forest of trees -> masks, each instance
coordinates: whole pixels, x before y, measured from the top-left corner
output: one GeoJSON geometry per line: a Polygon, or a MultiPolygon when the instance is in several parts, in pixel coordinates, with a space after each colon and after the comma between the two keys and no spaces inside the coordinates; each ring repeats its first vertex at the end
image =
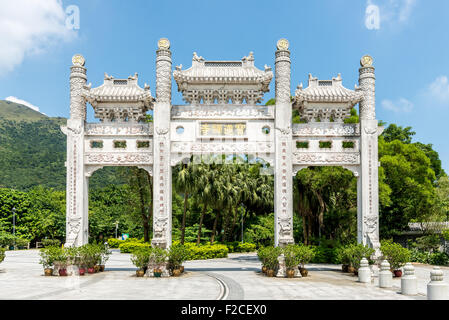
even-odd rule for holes
{"type": "MultiPolygon", "coordinates": [[[[274,220],[273,213],[273,201],[274,195],[273,176],[264,174],[265,163],[251,160],[243,156],[223,159],[225,163],[180,164],[173,168],[173,238],[188,242],[240,241],[243,233],[243,240],[265,245],[272,244],[274,220]]],[[[32,242],[48,238],[65,239],[65,137],[59,129],[62,120],[41,119],[33,122],[4,121],[0,123],[0,232],[12,233],[12,208],[16,208],[16,234],[32,242]]],[[[433,149],[431,144],[412,142],[414,133],[410,127],[402,127],[390,124],[379,138],[379,160],[380,230],[382,238],[388,238],[407,229],[407,223],[415,221],[447,221],[449,217],[449,180],[441,165],[438,154],[433,149]]],[[[342,244],[354,242],[356,238],[357,222],[356,179],[350,171],[339,167],[313,167],[299,171],[294,180],[294,241],[309,244],[327,243],[342,244]]],[[[89,206],[89,231],[92,239],[115,237],[115,226],[118,221],[118,232],[149,241],[152,236],[152,179],[145,170],[131,167],[101,169],[92,176],[90,183],[89,206]]],[[[355,109],[347,122],[358,122],[357,114],[355,109]]],[[[294,122],[301,122],[299,115],[293,113],[294,122]]]]}

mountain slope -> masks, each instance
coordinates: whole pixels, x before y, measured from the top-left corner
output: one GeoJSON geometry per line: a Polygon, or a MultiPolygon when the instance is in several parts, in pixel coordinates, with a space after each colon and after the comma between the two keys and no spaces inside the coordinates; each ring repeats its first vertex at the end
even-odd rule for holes
{"type": "Polygon", "coordinates": [[[37,121],[48,118],[47,116],[28,107],[23,105],[8,101],[4,100],[0,100],[0,120],[26,121],[37,121]]]}
{"type": "MultiPolygon", "coordinates": [[[[66,170],[65,166],[66,156],[66,137],[59,128],[66,123],[66,118],[50,118],[22,105],[0,101],[0,187],[14,188],[20,190],[27,190],[38,185],[64,190],[66,182],[66,170]]],[[[104,187],[109,184],[122,184],[123,178],[118,173],[117,168],[105,168],[96,172],[90,180],[90,188],[95,189],[99,187],[104,187]]]]}

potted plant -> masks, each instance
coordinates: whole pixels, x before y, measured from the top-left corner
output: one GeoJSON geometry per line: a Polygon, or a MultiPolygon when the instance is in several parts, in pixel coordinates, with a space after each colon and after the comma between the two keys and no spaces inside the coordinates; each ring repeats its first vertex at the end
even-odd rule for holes
{"type": "Polygon", "coordinates": [[[168,262],[169,268],[172,273],[173,276],[178,276],[182,273],[181,268],[182,264],[185,260],[187,257],[187,251],[184,245],[179,244],[175,244],[170,247],[170,248],[168,252],[168,262]]]}
{"type": "Polygon", "coordinates": [[[88,274],[92,274],[95,273],[95,267],[97,260],[95,249],[91,244],[87,244],[79,248],[79,250],[81,259],[83,261],[84,267],[88,269],[87,270],[88,274]]]}
{"type": "Polygon", "coordinates": [[[297,250],[298,252],[298,246],[293,244],[290,244],[283,248],[282,251],[284,255],[285,259],[286,273],[287,278],[293,278],[295,274],[295,269],[298,267],[298,263],[299,265],[297,250]]]}
{"type": "Polygon", "coordinates": [[[55,260],[58,255],[57,253],[60,249],[59,247],[49,246],[44,248],[40,249],[39,256],[40,254],[40,259],[39,263],[43,265],[44,269],[44,272],[45,276],[51,276],[53,273],[53,269],[55,260]]]}
{"type": "Polygon", "coordinates": [[[393,243],[392,240],[385,240],[381,242],[381,247],[380,249],[382,253],[384,259],[386,259],[390,264],[391,271],[393,272],[395,277],[402,277],[402,270],[399,269],[408,262],[410,261],[410,255],[411,257],[410,251],[406,248],[402,247],[399,243],[393,243]]]}
{"type": "Polygon", "coordinates": [[[138,268],[139,268],[136,272],[136,276],[139,277],[143,277],[145,274],[146,269],[149,263],[151,253],[152,249],[151,247],[139,247],[132,251],[131,259],[132,263],[138,268]]]}
{"type": "Polygon", "coordinates": [[[351,263],[351,257],[350,248],[348,247],[340,247],[338,248],[337,249],[337,256],[340,261],[341,261],[342,265],[342,272],[346,272],[345,273],[349,272],[349,267],[351,263]]]}
{"type": "Polygon", "coordinates": [[[150,264],[154,266],[153,273],[154,277],[161,277],[162,273],[162,267],[163,265],[166,261],[167,255],[167,251],[161,248],[157,247],[156,247],[151,250],[151,251],[149,263],[150,264]]]}
{"type": "Polygon", "coordinates": [[[1,248],[0,246],[0,263],[4,261],[5,257],[5,253],[6,249],[5,248],[1,248]]]}
{"type": "Polygon", "coordinates": [[[266,260],[266,265],[267,269],[266,274],[269,277],[273,277],[279,268],[279,262],[278,258],[279,256],[282,252],[280,247],[267,247],[266,260]]]}
{"type": "Polygon", "coordinates": [[[358,275],[358,270],[360,266],[360,262],[362,258],[366,258],[371,264],[372,262],[370,258],[371,256],[375,251],[374,249],[369,247],[362,244],[358,244],[356,245],[351,245],[349,250],[350,254],[350,264],[353,268],[354,269],[350,271],[353,271],[354,275],[358,275]]]}
{"type": "Polygon", "coordinates": [[[108,244],[101,244],[100,247],[100,257],[101,255],[100,262],[100,272],[102,272],[104,271],[106,262],[109,260],[109,257],[112,253],[109,249],[107,245],[108,244]]]}
{"type": "Polygon", "coordinates": [[[261,270],[263,274],[266,274],[267,268],[266,264],[267,260],[267,252],[268,252],[266,247],[262,247],[258,249],[257,254],[257,255],[259,259],[262,264],[262,268],[261,270]]]}
{"type": "Polygon", "coordinates": [[[299,264],[299,270],[301,274],[302,277],[307,277],[308,275],[308,271],[305,267],[305,265],[314,259],[316,253],[314,248],[310,246],[300,245],[296,248],[297,261],[299,264]]]}
{"type": "Polygon", "coordinates": [[[57,250],[55,246],[54,257],[54,263],[53,261],[54,266],[58,268],[58,272],[60,276],[67,276],[67,267],[69,259],[67,252],[67,251],[62,248],[57,248],[57,250]]]}

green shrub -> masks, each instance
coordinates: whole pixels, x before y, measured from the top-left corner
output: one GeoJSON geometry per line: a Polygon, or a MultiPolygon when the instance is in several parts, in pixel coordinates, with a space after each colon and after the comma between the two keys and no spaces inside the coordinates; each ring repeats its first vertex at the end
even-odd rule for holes
{"type": "Polygon", "coordinates": [[[387,259],[390,264],[391,270],[397,270],[401,268],[404,264],[410,261],[411,256],[410,251],[406,248],[402,247],[399,243],[393,243],[392,240],[382,240],[381,243],[381,247],[380,249],[383,255],[383,259],[387,259]]]}
{"type": "Polygon", "coordinates": [[[169,248],[168,252],[168,256],[169,268],[173,270],[174,269],[178,269],[182,264],[188,257],[189,255],[188,251],[184,245],[178,244],[174,244],[169,248]]]}
{"type": "Polygon", "coordinates": [[[53,267],[55,261],[59,261],[57,260],[60,259],[61,252],[64,250],[62,248],[53,246],[49,246],[51,247],[47,247],[40,249],[39,256],[40,254],[40,259],[39,263],[43,265],[44,269],[53,267]]]}
{"type": "Polygon", "coordinates": [[[219,258],[223,258],[227,257],[229,251],[227,245],[217,244],[212,245],[208,244],[198,246],[194,243],[184,243],[188,253],[188,257],[187,260],[199,260],[219,258]]]}
{"type": "Polygon", "coordinates": [[[296,248],[297,261],[299,265],[300,265],[303,269],[305,265],[313,260],[316,254],[316,247],[303,245],[297,245],[296,248]]]}
{"type": "Polygon", "coordinates": [[[43,247],[56,246],[58,247],[61,246],[61,241],[57,239],[43,239],[42,242],[43,247]]]}
{"type": "Polygon", "coordinates": [[[4,261],[5,257],[5,253],[6,249],[4,248],[0,248],[0,263],[4,261]]]}
{"type": "Polygon", "coordinates": [[[339,263],[339,261],[336,248],[327,247],[323,246],[315,246],[314,249],[315,255],[313,259],[312,260],[313,263],[324,263],[335,264],[339,263]]]}
{"type": "Polygon", "coordinates": [[[149,262],[149,266],[150,265],[158,267],[164,263],[166,261],[167,257],[167,250],[157,247],[155,247],[150,250],[149,262]]]}
{"type": "Polygon", "coordinates": [[[146,248],[151,247],[151,244],[149,243],[144,243],[128,241],[123,241],[119,246],[120,252],[123,253],[131,253],[137,248],[146,248]]]}
{"type": "Polygon", "coordinates": [[[263,267],[267,267],[267,263],[268,249],[270,247],[261,247],[257,250],[257,254],[258,258],[262,264],[263,267]]]}
{"type": "Polygon", "coordinates": [[[278,256],[282,253],[282,249],[279,247],[273,247],[269,246],[267,247],[262,247],[258,249],[258,256],[263,266],[264,266],[268,269],[273,270],[276,272],[279,267],[278,256]]]}
{"type": "Polygon", "coordinates": [[[416,262],[426,264],[430,263],[430,259],[431,255],[430,252],[422,252],[415,248],[414,248],[410,250],[410,261],[412,262],[416,262]]]}
{"type": "Polygon", "coordinates": [[[429,263],[433,265],[448,265],[449,263],[449,256],[447,253],[443,252],[435,252],[431,254],[429,259],[429,263]]]}
{"type": "Polygon", "coordinates": [[[289,270],[296,268],[299,264],[299,256],[298,252],[299,246],[292,244],[290,244],[283,248],[282,247],[282,252],[284,255],[286,268],[289,270]]]}
{"type": "Polygon", "coordinates": [[[150,247],[137,247],[133,252],[131,256],[131,262],[138,268],[142,270],[145,270],[149,263],[152,250],[154,250],[150,247]]]}
{"type": "Polygon", "coordinates": [[[256,250],[256,244],[252,243],[248,243],[246,242],[242,243],[238,241],[233,241],[235,242],[228,242],[224,244],[227,246],[229,253],[251,252],[257,251],[256,250]]]}
{"type": "Polygon", "coordinates": [[[114,238],[109,238],[107,241],[109,247],[112,248],[119,248],[119,245],[124,242],[126,241],[114,238]]]}

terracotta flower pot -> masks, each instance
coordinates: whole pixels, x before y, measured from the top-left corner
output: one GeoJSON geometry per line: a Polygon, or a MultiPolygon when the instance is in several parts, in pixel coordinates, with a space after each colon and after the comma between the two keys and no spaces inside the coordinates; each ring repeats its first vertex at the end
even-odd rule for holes
{"type": "Polygon", "coordinates": [[[79,268],[79,275],[81,276],[85,275],[86,269],[84,268],[79,268]]]}
{"type": "Polygon", "coordinates": [[[402,275],[402,270],[394,270],[393,272],[395,277],[400,278],[402,275]]]}
{"type": "Polygon", "coordinates": [[[44,269],[44,272],[45,276],[52,276],[53,272],[53,269],[51,268],[48,268],[44,269]]]}
{"type": "Polygon", "coordinates": [[[348,271],[349,265],[347,265],[343,264],[342,267],[342,272],[347,273],[348,271]]]}
{"type": "Polygon", "coordinates": [[[308,275],[308,270],[305,268],[299,268],[300,273],[302,277],[307,277],[308,275]]]}
{"type": "Polygon", "coordinates": [[[355,269],[353,266],[348,266],[348,273],[354,273],[355,269]]]}
{"type": "Polygon", "coordinates": [[[87,270],[89,274],[91,274],[95,273],[95,268],[91,267],[92,268],[88,268],[87,270]]]}
{"type": "Polygon", "coordinates": [[[269,277],[274,277],[274,270],[268,269],[267,268],[266,275],[269,277]]]}
{"type": "Polygon", "coordinates": [[[104,272],[105,268],[105,265],[101,265],[98,267],[100,267],[99,271],[102,272],[104,272]]]}
{"type": "Polygon", "coordinates": [[[288,278],[294,278],[295,272],[295,270],[293,269],[288,269],[286,272],[287,279],[288,278]]]}
{"type": "Polygon", "coordinates": [[[173,276],[176,277],[180,276],[181,272],[180,269],[174,269],[173,272],[173,276]]]}
{"type": "Polygon", "coordinates": [[[264,266],[262,268],[262,273],[266,274],[265,273],[267,272],[267,268],[268,267],[264,266]]]}
{"type": "Polygon", "coordinates": [[[95,265],[94,268],[94,272],[96,273],[100,271],[100,266],[99,265],[95,265]]]}
{"type": "Polygon", "coordinates": [[[136,270],[136,276],[139,277],[143,277],[145,275],[145,271],[142,269],[138,269],[140,270],[136,270]]]}
{"type": "Polygon", "coordinates": [[[67,269],[63,268],[60,268],[59,271],[58,270],[60,276],[67,276],[67,269]]]}
{"type": "Polygon", "coordinates": [[[180,269],[181,273],[184,273],[184,266],[180,266],[180,269]]]}

